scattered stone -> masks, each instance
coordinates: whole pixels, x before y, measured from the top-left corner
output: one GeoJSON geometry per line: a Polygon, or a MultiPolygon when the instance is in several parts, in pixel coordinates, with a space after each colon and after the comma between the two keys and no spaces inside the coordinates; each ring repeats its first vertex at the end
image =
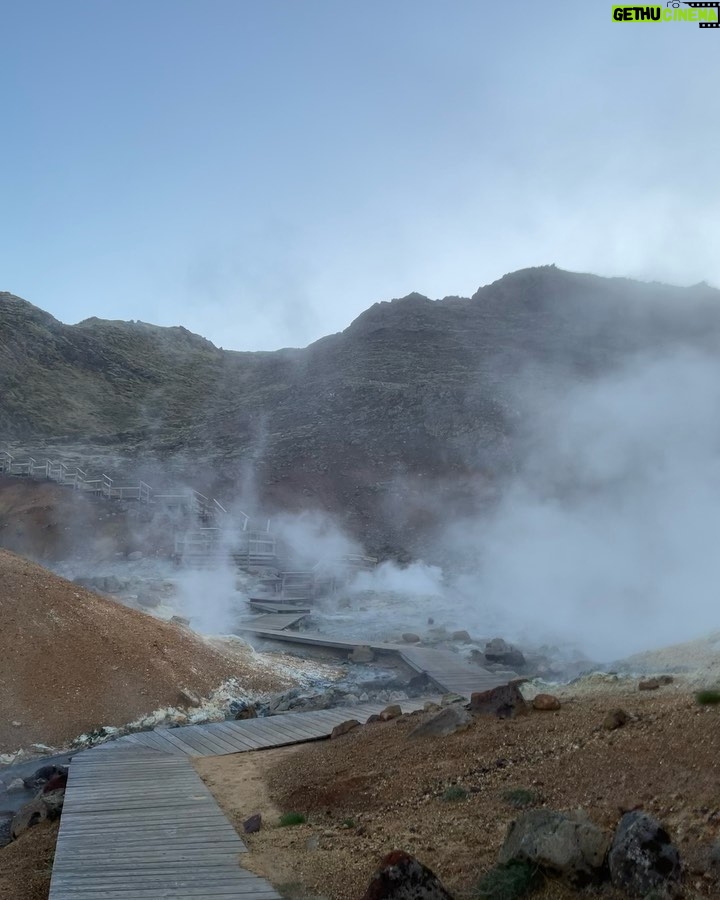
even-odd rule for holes
{"type": "Polygon", "coordinates": [[[370,663],[374,661],[375,655],[371,647],[364,645],[356,646],[348,657],[350,662],[362,664],[365,663],[370,663]]]}
{"type": "Polygon", "coordinates": [[[641,680],[638,685],[638,690],[643,691],[657,690],[660,686],[660,681],[656,678],[651,678],[649,679],[641,680]]]}
{"type": "Polygon", "coordinates": [[[388,721],[400,717],[402,714],[402,710],[400,706],[396,704],[392,704],[387,706],[380,714],[380,721],[388,721]]]}
{"type": "Polygon", "coordinates": [[[445,737],[459,731],[467,729],[473,720],[470,715],[462,706],[452,705],[440,710],[410,732],[409,736],[414,738],[431,736],[438,737],[445,737]]]}
{"type": "Polygon", "coordinates": [[[182,688],[178,691],[180,700],[179,705],[184,705],[196,708],[202,705],[201,699],[194,693],[184,688],[182,688]]]}
{"type": "Polygon", "coordinates": [[[414,633],[403,633],[401,636],[402,640],[407,643],[417,643],[421,641],[420,636],[414,633]]]}
{"type": "Polygon", "coordinates": [[[30,776],[23,781],[25,788],[31,790],[36,790],[46,785],[57,778],[63,778],[66,782],[68,773],[68,767],[53,765],[47,765],[39,768],[30,776]]]}
{"type": "Polygon", "coordinates": [[[172,615],[169,621],[175,624],[185,627],[190,627],[190,621],[188,618],[177,615],[172,615]]]}
{"type": "Polygon", "coordinates": [[[656,819],[640,811],[625,813],[617,827],[608,858],[612,884],[632,896],[645,896],[655,889],[669,887],[679,882],[681,875],[680,857],[667,832],[656,819]]]}
{"type": "Polygon", "coordinates": [[[475,692],[471,695],[470,708],[471,713],[485,715],[494,715],[500,718],[512,718],[528,712],[528,707],[516,683],[512,682],[509,684],[500,686],[484,692],[475,692]]]}
{"type": "Polygon", "coordinates": [[[603,721],[603,728],[607,730],[614,730],[624,726],[630,720],[630,716],[620,707],[609,712],[608,713],[603,721]]]}
{"type": "Polygon", "coordinates": [[[434,873],[407,852],[395,850],[390,853],[382,860],[378,869],[372,878],[362,900],[452,900],[452,895],[448,892],[434,873]]]}
{"type": "Polygon", "coordinates": [[[598,882],[602,879],[606,856],[612,839],[610,834],[592,823],[583,810],[568,814],[542,809],[525,812],[510,824],[498,861],[502,866],[514,862],[529,862],[551,877],[558,878],[572,887],[581,887],[588,884],[598,882]]]}
{"type": "Polygon", "coordinates": [[[463,629],[464,630],[458,630],[453,632],[450,639],[454,642],[465,643],[471,643],[472,639],[468,631],[463,629]]]}
{"type": "Polygon", "coordinates": [[[332,740],[346,734],[351,731],[361,726],[361,723],[355,719],[351,719],[343,722],[334,727],[330,736],[332,740]]]}
{"type": "Polygon", "coordinates": [[[500,638],[496,638],[486,643],[484,651],[485,658],[491,663],[497,663],[514,668],[522,668],[527,664],[524,655],[520,650],[509,644],[500,638]]]}
{"type": "Polygon", "coordinates": [[[383,721],[380,714],[371,714],[366,721],[366,725],[372,724],[383,721]]]}
{"type": "Polygon", "coordinates": [[[238,704],[234,710],[235,714],[235,720],[244,720],[256,718],[258,717],[257,709],[255,705],[250,703],[244,703],[242,704],[238,704]]]}
{"type": "Polygon", "coordinates": [[[555,711],[561,709],[561,704],[558,698],[550,694],[541,693],[535,696],[532,701],[532,705],[535,710],[548,711],[555,711]]]}
{"type": "Polygon", "coordinates": [[[260,831],[262,824],[262,817],[260,813],[258,813],[251,816],[242,823],[243,833],[250,834],[260,831]]]}
{"type": "Polygon", "coordinates": [[[441,699],[441,706],[443,707],[454,704],[466,702],[466,697],[459,694],[450,692],[443,695],[441,699]]]}

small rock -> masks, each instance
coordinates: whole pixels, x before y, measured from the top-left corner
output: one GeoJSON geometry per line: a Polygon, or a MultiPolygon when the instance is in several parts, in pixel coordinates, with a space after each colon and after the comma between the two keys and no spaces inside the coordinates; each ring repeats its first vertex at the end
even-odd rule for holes
{"type": "Polygon", "coordinates": [[[444,694],[441,698],[441,706],[443,707],[459,703],[465,703],[467,698],[463,696],[452,692],[444,694]]]}
{"type": "Polygon", "coordinates": [[[433,872],[408,853],[396,850],[391,852],[382,860],[378,869],[372,878],[362,900],[452,900],[452,896],[445,888],[433,872]]]}
{"type": "Polygon", "coordinates": [[[484,655],[488,662],[493,663],[497,663],[514,668],[521,668],[525,666],[526,662],[524,655],[521,651],[506,642],[500,638],[496,638],[486,643],[484,650],[484,655]]]}
{"type": "Polygon", "coordinates": [[[180,688],[178,694],[179,692],[180,703],[177,705],[184,705],[196,708],[202,705],[201,699],[194,693],[184,688],[180,688]]]}
{"type": "Polygon", "coordinates": [[[354,648],[352,652],[350,653],[348,658],[350,662],[362,664],[363,663],[370,663],[374,661],[375,655],[371,647],[365,645],[361,645],[354,648]]]}
{"type": "Polygon", "coordinates": [[[410,732],[409,736],[414,738],[431,736],[438,737],[445,737],[459,731],[467,729],[473,720],[470,714],[461,706],[453,705],[440,710],[410,732]]]}
{"type": "Polygon", "coordinates": [[[494,715],[500,718],[512,718],[528,712],[528,707],[516,683],[509,683],[484,692],[474,692],[471,696],[470,707],[472,713],[484,715],[494,715]]]}
{"type": "Polygon", "coordinates": [[[607,730],[614,730],[624,726],[630,719],[629,715],[620,707],[609,712],[608,713],[603,721],[603,728],[607,730]]]}
{"type": "Polygon", "coordinates": [[[534,709],[544,711],[555,711],[561,709],[561,704],[558,698],[550,694],[541,693],[535,696],[532,701],[532,705],[534,709]]]}
{"type": "Polygon", "coordinates": [[[22,726],[22,722],[15,720],[11,723],[13,727],[20,727],[22,726]]]}
{"type": "Polygon", "coordinates": [[[396,704],[386,706],[388,707],[381,711],[380,716],[381,721],[388,721],[400,717],[402,714],[402,710],[400,706],[396,704]]]}
{"type": "Polygon", "coordinates": [[[402,640],[407,643],[417,643],[421,641],[420,636],[414,633],[403,633],[401,636],[402,640]]]}
{"type": "Polygon", "coordinates": [[[255,704],[235,702],[231,706],[231,710],[234,714],[235,720],[244,720],[256,718],[259,716],[255,704]]]}
{"type": "Polygon", "coordinates": [[[452,642],[467,643],[471,643],[472,639],[470,635],[467,630],[457,630],[452,633],[451,638],[452,642]]]}
{"type": "Polygon", "coordinates": [[[330,736],[332,740],[346,734],[351,731],[361,726],[361,724],[358,720],[352,719],[343,722],[334,727],[330,736]]]}
{"type": "Polygon", "coordinates": [[[372,724],[383,721],[380,714],[371,714],[366,721],[366,725],[372,724]]]}
{"type": "Polygon", "coordinates": [[[21,778],[16,778],[7,784],[6,789],[8,793],[16,793],[25,791],[27,789],[23,779],[21,778]]]}
{"type": "Polygon", "coordinates": [[[190,627],[190,621],[188,618],[177,615],[172,615],[169,621],[175,624],[185,627],[190,627]]]}
{"type": "Polygon", "coordinates": [[[657,690],[660,686],[660,681],[656,678],[651,678],[649,679],[641,680],[638,685],[638,690],[643,691],[657,690]]]}
{"type": "Polygon", "coordinates": [[[679,881],[681,876],[680,857],[667,832],[657,820],[647,814],[638,811],[625,814],[617,827],[608,858],[612,884],[631,896],[647,896],[652,890],[668,888],[679,881]]]}
{"type": "Polygon", "coordinates": [[[260,813],[258,813],[251,816],[242,823],[243,833],[250,834],[258,832],[262,826],[262,817],[260,813]]]}

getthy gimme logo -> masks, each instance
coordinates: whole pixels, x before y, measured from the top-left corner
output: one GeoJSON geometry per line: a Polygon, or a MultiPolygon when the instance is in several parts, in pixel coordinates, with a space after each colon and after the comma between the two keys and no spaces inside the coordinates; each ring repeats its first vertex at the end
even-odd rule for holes
{"type": "Polygon", "coordinates": [[[698,22],[700,28],[720,28],[719,18],[720,0],[713,0],[713,2],[685,2],[681,3],[677,0],[668,0],[665,6],[649,6],[613,5],[612,10],[613,21],[620,22],[698,22]],[[691,8],[681,8],[682,6],[691,8]]]}

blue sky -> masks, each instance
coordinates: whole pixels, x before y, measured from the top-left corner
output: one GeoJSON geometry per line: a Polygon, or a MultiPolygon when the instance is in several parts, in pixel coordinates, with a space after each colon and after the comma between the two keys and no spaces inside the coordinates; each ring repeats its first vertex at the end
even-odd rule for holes
{"type": "Polygon", "coordinates": [[[553,262],[565,268],[691,284],[704,279],[720,287],[720,182],[715,161],[720,153],[720,30],[701,30],[694,24],[614,24],[609,2],[428,0],[113,0],[14,1],[3,5],[3,51],[0,62],[3,138],[0,144],[0,289],[14,292],[70,323],[92,315],[183,325],[230,349],[264,349],[303,344],[343,327],[372,302],[419,291],[433,297],[464,294],[519,267],[553,262]]]}

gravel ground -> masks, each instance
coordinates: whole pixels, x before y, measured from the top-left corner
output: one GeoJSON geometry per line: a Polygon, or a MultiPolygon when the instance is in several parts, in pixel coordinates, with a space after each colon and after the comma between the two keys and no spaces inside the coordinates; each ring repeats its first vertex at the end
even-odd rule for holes
{"type": "MultiPolygon", "coordinates": [[[[691,693],[676,684],[655,692],[638,692],[637,682],[607,691],[597,684],[592,692],[568,693],[560,712],[535,712],[512,721],[478,719],[468,731],[445,738],[412,739],[407,736],[419,719],[413,716],[360,729],[336,740],[307,744],[280,756],[262,753],[203,760],[199,771],[235,822],[264,807],[269,825],[249,839],[248,865],[281,885],[294,885],[295,896],[349,900],[361,896],[379,858],[392,849],[406,849],[432,868],[458,898],[469,897],[477,879],[494,864],[508,825],[517,812],[505,797],[506,791],[523,787],[534,794],[533,804],[563,811],[583,807],[598,824],[614,829],[622,811],[639,806],[660,818],[676,840],[687,867],[688,897],[719,897],[720,884],[708,871],[707,854],[720,829],[720,709],[698,707],[691,693]],[[613,732],[600,727],[608,710],[621,706],[634,717],[628,725],[613,732]],[[305,812],[309,824],[288,828],[272,827],[280,811],[305,812]],[[467,790],[466,798],[454,803],[443,798],[451,785],[467,790]],[[254,756],[252,778],[240,774],[250,763],[254,756]]],[[[568,896],[559,885],[548,883],[539,897],[568,896]]],[[[606,889],[601,896],[620,897],[606,889]]]]}
{"type": "Polygon", "coordinates": [[[58,829],[58,822],[41,824],[30,830],[19,839],[0,851],[0,900],[47,900],[58,829]]]}

